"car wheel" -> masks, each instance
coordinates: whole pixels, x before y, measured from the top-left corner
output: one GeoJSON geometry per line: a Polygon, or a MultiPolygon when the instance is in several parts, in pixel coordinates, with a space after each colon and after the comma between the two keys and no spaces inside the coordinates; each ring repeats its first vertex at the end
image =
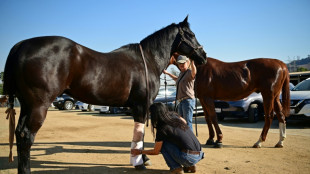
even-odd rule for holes
{"type": "Polygon", "coordinates": [[[217,112],[217,117],[218,121],[223,121],[224,119],[224,114],[218,113],[217,112]]]}
{"type": "Polygon", "coordinates": [[[88,107],[88,111],[91,111],[89,112],[94,111],[94,105],[89,104],[88,107]]]}
{"type": "Polygon", "coordinates": [[[116,114],[117,110],[115,107],[110,107],[109,109],[111,114],[116,114]]]}
{"type": "Polygon", "coordinates": [[[249,121],[249,122],[254,123],[258,121],[259,116],[258,105],[256,104],[251,104],[249,108],[248,113],[249,119],[248,117],[249,121]]]}
{"type": "Polygon", "coordinates": [[[67,100],[66,102],[65,100],[64,106],[64,110],[71,110],[73,107],[73,102],[69,100],[67,100]]]}

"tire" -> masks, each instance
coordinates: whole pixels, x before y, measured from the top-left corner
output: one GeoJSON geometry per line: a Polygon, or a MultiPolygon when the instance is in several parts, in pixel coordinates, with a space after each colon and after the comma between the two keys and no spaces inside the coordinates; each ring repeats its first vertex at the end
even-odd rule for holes
{"type": "Polygon", "coordinates": [[[109,109],[111,114],[116,114],[117,113],[117,109],[114,107],[110,107],[109,109]]]}
{"type": "Polygon", "coordinates": [[[217,113],[217,117],[218,121],[224,121],[224,114],[220,113],[217,113]]]}
{"type": "Polygon", "coordinates": [[[256,104],[251,104],[249,108],[248,113],[249,118],[248,119],[250,123],[254,123],[258,121],[259,119],[259,114],[258,105],[256,104]]]}
{"type": "Polygon", "coordinates": [[[66,102],[65,100],[64,106],[64,110],[71,110],[72,109],[74,104],[73,103],[72,101],[68,100],[66,102]]]}
{"type": "Polygon", "coordinates": [[[89,104],[88,107],[88,111],[90,112],[94,111],[94,105],[89,104]]]}

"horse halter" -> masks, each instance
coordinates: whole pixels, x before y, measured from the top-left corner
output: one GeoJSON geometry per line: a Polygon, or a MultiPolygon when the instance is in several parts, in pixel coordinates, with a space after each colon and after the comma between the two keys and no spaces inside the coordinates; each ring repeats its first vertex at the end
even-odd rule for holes
{"type": "Polygon", "coordinates": [[[177,51],[182,44],[186,44],[192,51],[188,54],[185,56],[189,57],[195,52],[199,49],[203,49],[203,46],[200,45],[200,46],[195,47],[188,41],[184,39],[184,32],[179,26],[178,28],[179,32],[178,35],[179,33],[181,37],[180,40],[179,44],[178,44],[176,49],[177,51]]]}

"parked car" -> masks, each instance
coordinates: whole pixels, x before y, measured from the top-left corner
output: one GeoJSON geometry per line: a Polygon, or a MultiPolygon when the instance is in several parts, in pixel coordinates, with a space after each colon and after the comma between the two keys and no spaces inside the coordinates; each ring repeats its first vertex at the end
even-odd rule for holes
{"type": "Polygon", "coordinates": [[[94,109],[95,111],[99,111],[99,113],[109,113],[109,106],[106,106],[94,105],[94,109]]]}
{"type": "Polygon", "coordinates": [[[310,117],[310,78],[307,78],[309,79],[304,80],[296,85],[290,92],[291,101],[290,112],[291,115],[299,116],[303,116],[310,117]]]}
{"type": "Polygon", "coordinates": [[[132,112],[131,111],[130,107],[114,107],[110,106],[109,109],[109,113],[114,114],[120,114],[124,113],[128,115],[132,112]]]}
{"type": "Polygon", "coordinates": [[[289,83],[289,89],[291,90],[295,87],[293,83],[289,83]]]}
{"type": "MultiPolygon", "coordinates": [[[[158,103],[161,102],[165,104],[167,104],[166,105],[170,111],[174,111],[175,107],[176,91],[176,87],[172,86],[170,86],[166,88],[166,91],[164,87],[162,87],[160,88],[158,93],[154,101],[154,103],[158,103]]],[[[199,114],[203,113],[203,109],[200,103],[199,99],[197,99],[197,110],[195,106],[194,111],[194,116],[196,113],[199,114]]],[[[178,102],[177,103],[178,105],[178,102]]]]}
{"type": "Polygon", "coordinates": [[[264,116],[263,101],[261,93],[258,93],[254,92],[247,97],[243,99],[236,101],[222,101],[218,100],[214,101],[215,106],[215,110],[217,114],[218,120],[224,120],[225,117],[227,117],[248,118],[249,122],[256,122],[261,118],[264,116]]]}
{"type": "Polygon", "coordinates": [[[118,107],[106,106],[94,105],[94,109],[95,111],[99,111],[99,113],[105,113],[116,114],[120,114],[124,113],[127,114],[131,113],[131,111],[129,107],[118,107]]]}
{"type": "Polygon", "coordinates": [[[75,109],[85,111],[94,111],[94,105],[89,104],[81,102],[82,101],[77,101],[75,104],[75,109]]]}
{"type": "Polygon", "coordinates": [[[69,110],[73,109],[74,105],[76,102],[76,100],[68,95],[64,93],[64,94],[61,95],[57,97],[56,98],[53,102],[53,106],[54,105],[56,109],[63,110],[69,110]]]}

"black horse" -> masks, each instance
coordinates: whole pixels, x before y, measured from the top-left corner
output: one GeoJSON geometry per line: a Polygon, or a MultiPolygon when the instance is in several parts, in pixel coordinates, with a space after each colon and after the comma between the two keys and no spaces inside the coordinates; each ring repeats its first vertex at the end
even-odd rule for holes
{"type": "MultiPolygon", "coordinates": [[[[154,99],[158,91],[160,84],[160,76],[163,70],[169,63],[171,57],[176,53],[189,56],[198,64],[203,64],[206,60],[206,54],[196,39],[194,34],[190,29],[187,17],[183,21],[178,24],[172,24],[148,36],[139,43],[125,45],[109,53],[102,53],[92,50],[64,37],[52,36],[31,38],[17,43],[11,50],[8,56],[4,73],[4,94],[9,96],[9,101],[13,110],[13,101],[14,97],[18,98],[21,105],[20,117],[15,132],[17,144],[18,158],[18,173],[30,173],[30,149],[34,141],[35,135],[43,124],[46,117],[47,111],[51,103],[56,97],[64,92],[81,101],[98,105],[121,106],[128,106],[132,108],[135,123],[139,123],[144,126],[149,105],[154,99]],[[145,54],[145,66],[142,54],[145,54]],[[148,83],[146,83],[146,77],[148,77],[148,83]],[[145,73],[147,68],[148,73],[145,73]]],[[[143,138],[143,131],[135,128],[133,141],[141,141],[143,138]]]]}

